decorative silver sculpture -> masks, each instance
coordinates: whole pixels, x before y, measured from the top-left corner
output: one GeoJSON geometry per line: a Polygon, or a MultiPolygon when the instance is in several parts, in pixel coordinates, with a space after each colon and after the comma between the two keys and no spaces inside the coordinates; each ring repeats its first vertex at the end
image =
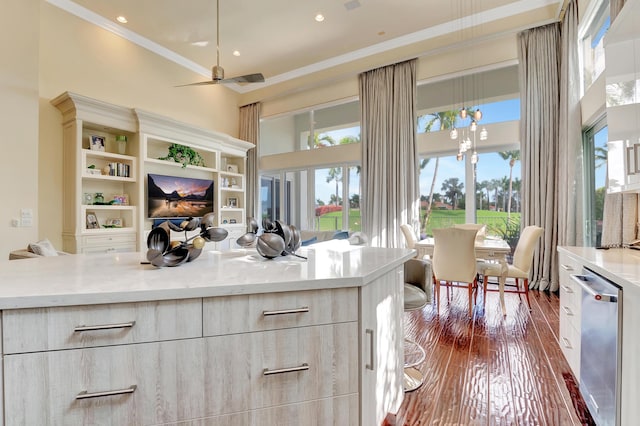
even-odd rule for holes
{"type": "Polygon", "coordinates": [[[207,241],[211,241],[216,242],[224,240],[228,235],[228,231],[224,228],[214,227],[214,213],[209,213],[200,218],[190,218],[186,219],[178,226],[170,221],[166,221],[151,230],[147,239],[147,244],[148,250],[146,255],[147,259],[152,265],[157,267],[170,266],[177,266],[185,262],[189,262],[197,258],[201,253],[204,246],[207,241]],[[170,236],[170,230],[185,233],[185,241],[171,241],[170,236]],[[187,232],[196,230],[200,227],[200,232],[190,237],[187,237],[187,232]]]}
{"type": "Polygon", "coordinates": [[[242,247],[252,247],[255,245],[257,252],[264,257],[270,259],[280,256],[292,255],[300,258],[307,259],[303,256],[297,255],[295,252],[301,245],[300,233],[295,226],[284,224],[277,220],[263,219],[263,233],[257,236],[258,225],[254,218],[249,220],[249,231],[237,239],[236,243],[242,247]]]}

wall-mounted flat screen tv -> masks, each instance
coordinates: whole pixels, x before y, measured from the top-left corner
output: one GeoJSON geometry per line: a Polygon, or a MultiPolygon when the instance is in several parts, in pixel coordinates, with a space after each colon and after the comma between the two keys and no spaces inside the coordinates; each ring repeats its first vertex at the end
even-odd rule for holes
{"type": "Polygon", "coordinates": [[[214,211],[214,181],[209,179],[200,179],[188,177],[171,176],[148,173],[147,182],[147,210],[149,218],[177,218],[200,217],[214,211]]]}

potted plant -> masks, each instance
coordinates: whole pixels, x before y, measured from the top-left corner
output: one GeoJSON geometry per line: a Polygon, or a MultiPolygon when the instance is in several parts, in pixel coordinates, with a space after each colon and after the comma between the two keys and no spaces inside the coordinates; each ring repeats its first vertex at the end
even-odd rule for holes
{"type": "Polygon", "coordinates": [[[204,160],[200,154],[191,148],[186,146],[174,143],[169,146],[168,152],[167,156],[162,157],[158,158],[161,160],[174,161],[182,164],[183,169],[188,165],[200,166],[204,167],[205,165],[204,160]]]}

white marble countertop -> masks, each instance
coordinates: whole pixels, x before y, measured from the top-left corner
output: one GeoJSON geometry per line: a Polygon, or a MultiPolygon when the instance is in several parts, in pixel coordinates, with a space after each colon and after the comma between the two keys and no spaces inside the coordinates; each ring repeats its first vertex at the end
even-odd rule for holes
{"type": "Polygon", "coordinates": [[[557,251],[564,252],[574,257],[578,257],[584,261],[586,267],[623,287],[631,286],[640,288],[640,251],[626,248],[606,249],[598,249],[591,247],[579,247],[559,246],[557,251]]]}
{"type": "Polygon", "coordinates": [[[293,256],[279,257],[271,260],[263,258],[253,249],[241,249],[222,252],[216,251],[203,252],[197,259],[179,266],[158,268],[143,263],[146,252],[58,256],[0,262],[0,309],[81,305],[206,297],[228,295],[344,287],[363,286],[411,258],[415,252],[407,249],[388,249],[343,245],[301,248],[297,253],[308,257],[307,261],[293,256]]]}

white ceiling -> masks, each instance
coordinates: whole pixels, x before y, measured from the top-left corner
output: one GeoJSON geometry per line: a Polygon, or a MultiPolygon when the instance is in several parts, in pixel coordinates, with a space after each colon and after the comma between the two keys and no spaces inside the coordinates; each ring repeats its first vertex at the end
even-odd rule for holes
{"type": "MultiPolygon", "coordinates": [[[[257,72],[263,73],[267,81],[235,88],[242,92],[291,79],[394,49],[441,37],[445,43],[451,43],[452,37],[442,37],[482,27],[484,34],[491,32],[492,25],[505,20],[518,21],[517,30],[559,20],[563,0],[220,0],[220,62],[227,78],[257,72]],[[326,17],[320,24],[313,19],[320,12],[326,17]],[[242,53],[238,57],[231,55],[235,49],[242,53]]],[[[202,75],[195,80],[209,80],[211,67],[216,64],[216,0],[46,0],[52,4],[141,45],[202,75]],[[120,14],[128,19],[128,24],[118,24],[115,19],[120,14]],[[205,47],[194,46],[193,42],[209,42],[205,47]]],[[[495,25],[498,31],[504,31],[504,25],[495,25]]]]}

